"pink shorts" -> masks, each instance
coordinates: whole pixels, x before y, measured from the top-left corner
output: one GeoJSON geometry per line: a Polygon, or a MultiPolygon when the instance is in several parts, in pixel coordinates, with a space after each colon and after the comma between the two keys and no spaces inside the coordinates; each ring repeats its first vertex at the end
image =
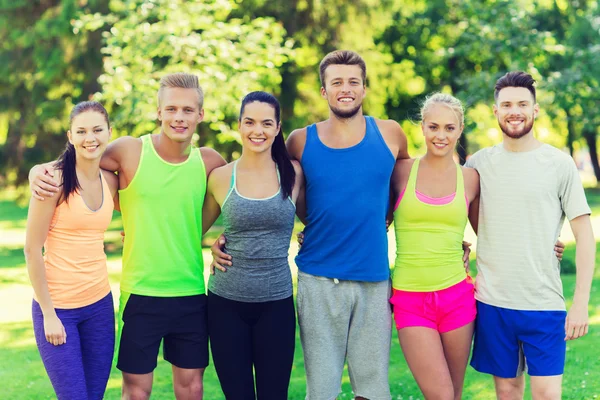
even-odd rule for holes
{"type": "Polygon", "coordinates": [[[448,332],[466,325],[476,319],[476,304],[474,294],[474,286],[471,277],[467,277],[466,279],[448,288],[431,292],[412,292],[393,289],[393,297],[389,300],[393,306],[394,318],[398,330],[407,327],[425,327],[433,329],[441,333],[448,332]]]}

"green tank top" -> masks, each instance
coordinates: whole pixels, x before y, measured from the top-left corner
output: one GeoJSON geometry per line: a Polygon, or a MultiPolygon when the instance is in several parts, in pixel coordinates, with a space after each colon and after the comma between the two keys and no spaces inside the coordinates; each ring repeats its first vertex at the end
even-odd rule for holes
{"type": "Polygon", "coordinates": [[[205,294],[204,277],[203,273],[204,267],[201,244],[202,236],[202,211],[206,188],[206,172],[199,148],[193,148],[187,160],[177,165],[164,161],[157,153],[152,142],[151,135],[141,137],[143,145],[139,164],[134,177],[127,188],[119,191],[123,224],[126,235],[124,243],[121,288],[124,292],[157,297],[173,297],[205,294]]]}
{"type": "Polygon", "coordinates": [[[429,204],[417,199],[416,186],[419,158],[413,164],[404,194],[394,214],[394,222],[397,252],[392,281],[394,289],[418,292],[438,291],[452,286],[467,278],[462,259],[462,241],[468,217],[461,166],[457,165],[456,193],[449,203],[441,205],[429,204]]]}

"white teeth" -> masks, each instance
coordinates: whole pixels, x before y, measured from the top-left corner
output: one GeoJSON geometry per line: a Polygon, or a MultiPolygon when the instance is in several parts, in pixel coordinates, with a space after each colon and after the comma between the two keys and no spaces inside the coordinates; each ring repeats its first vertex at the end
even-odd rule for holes
{"type": "Polygon", "coordinates": [[[261,138],[250,138],[250,142],[251,141],[255,143],[261,143],[265,141],[267,139],[261,138]]]}
{"type": "Polygon", "coordinates": [[[342,102],[350,102],[354,101],[350,98],[343,98],[338,101],[342,102]]]}

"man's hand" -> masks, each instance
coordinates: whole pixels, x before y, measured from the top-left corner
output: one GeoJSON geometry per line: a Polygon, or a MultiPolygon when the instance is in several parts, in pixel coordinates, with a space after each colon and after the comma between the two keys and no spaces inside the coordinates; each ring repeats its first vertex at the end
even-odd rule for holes
{"type": "Polygon", "coordinates": [[[565,247],[565,244],[559,240],[557,240],[557,241],[554,248],[555,254],[558,260],[561,261],[562,261],[564,251],[565,247]]]}
{"type": "Polygon", "coordinates": [[[463,254],[463,261],[466,273],[468,274],[470,271],[470,263],[469,258],[471,250],[470,247],[472,244],[468,242],[464,241],[462,242],[463,254]]]}
{"type": "Polygon", "coordinates": [[[304,238],[304,232],[302,231],[297,234],[297,241],[300,248],[303,244],[304,238]]]}
{"type": "Polygon", "coordinates": [[[226,243],[226,238],[224,235],[220,235],[218,239],[214,243],[211,247],[211,251],[213,258],[209,268],[211,276],[215,274],[215,267],[221,271],[226,273],[227,269],[225,266],[231,266],[232,262],[231,261],[232,257],[223,251],[226,243]]]}
{"type": "Polygon", "coordinates": [[[565,340],[573,340],[585,336],[588,332],[588,304],[578,303],[574,302],[568,312],[565,324],[565,334],[566,332],[565,340]]]}
{"type": "Polygon", "coordinates": [[[54,172],[55,170],[52,166],[44,164],[45,165],[37,165],[30,170],[29,177],[30,188],[33,197],[41,201],[45,198],[51,197],[59,191],[59,183],[54,178],[54,172]]]}

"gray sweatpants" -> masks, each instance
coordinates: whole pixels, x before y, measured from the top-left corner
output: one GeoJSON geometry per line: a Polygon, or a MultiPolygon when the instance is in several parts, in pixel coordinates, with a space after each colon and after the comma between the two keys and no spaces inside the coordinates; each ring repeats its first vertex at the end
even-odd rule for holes
{"type": "Polygon", "coordinates": [[[374,400],[389,400],[391,397],[388,380],[388,374],[392,321],[389,301],[391,289],[389,281],[376,282],[344,281],[311,275],[299,271],[297,302],[301,342],[303,348],[307,383],[307,400],[334,400],[341,391],[341,381],[345,360],[347,360],[350,379],[354,395],[374,400]]]}

